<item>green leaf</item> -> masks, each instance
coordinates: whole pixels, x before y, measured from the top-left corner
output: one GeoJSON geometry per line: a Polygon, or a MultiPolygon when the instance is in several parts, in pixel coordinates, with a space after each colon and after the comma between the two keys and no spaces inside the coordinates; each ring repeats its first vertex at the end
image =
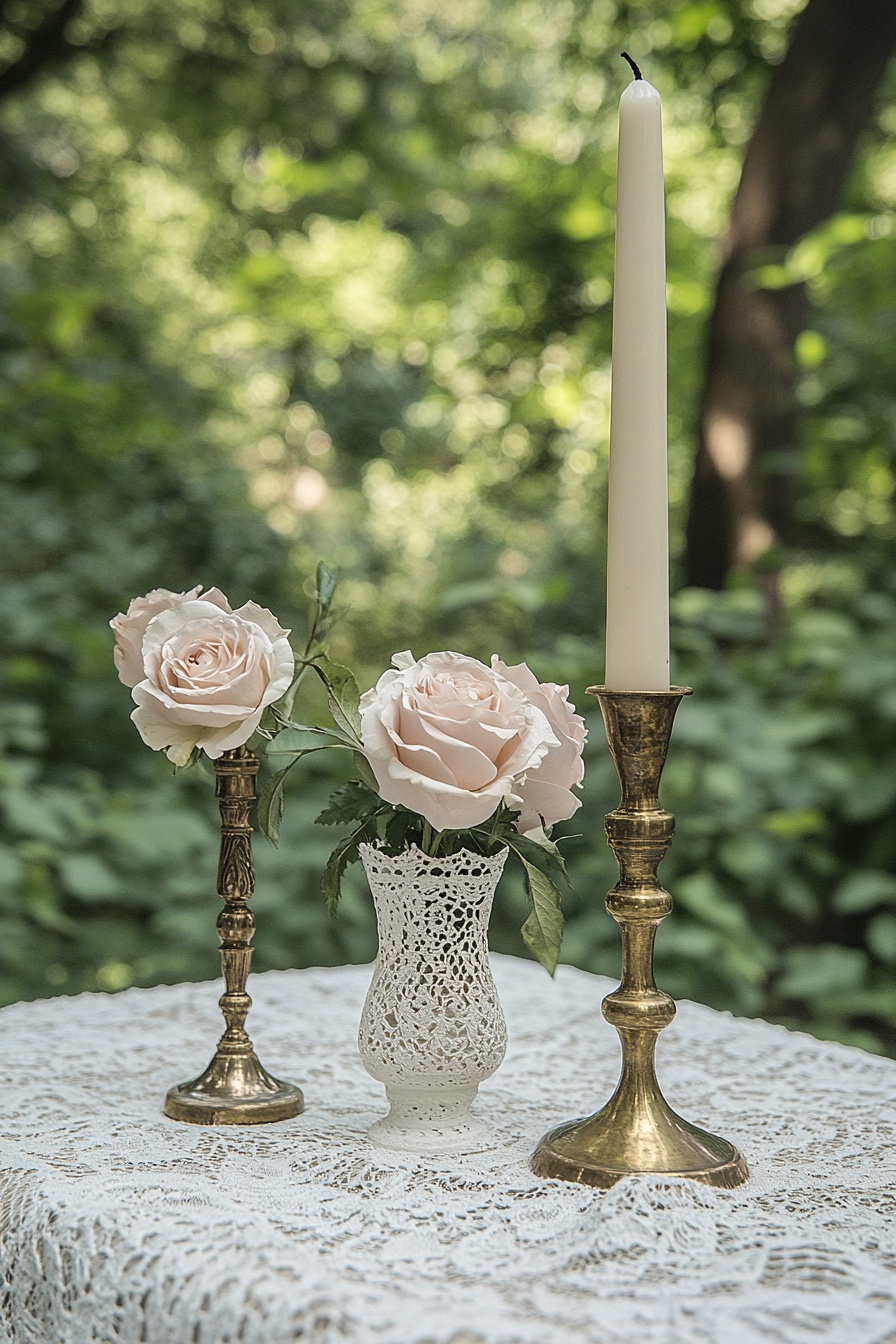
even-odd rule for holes
{"type": "Polygon", "coordinates": [[[558,961],[563,929],[563,918],[561,910],[561,896],[558,880],[568,885],[569,881],[564,861],[557,847],[551,842],[538,842],[521,835],[507,836],[506,842],[519,858],[524,868],[527,893],[532,901],[533,909],[522,928],[523,939],[536,958],[553,975],[558,961]]]}
{"type": "Polygon", "coordinates": [[[15,887],[21,879],[24,871],[22,860],[12,847],[5,845],[0,845],[0,887],[15,887]]]}
{"type": "Polygon", "coordinates": [[[307,733],[317,735],[332,735],[337,731],[328,727],[322,727],[318,725],[299,723],[278,713],[277,717],[279,725],[282,731],[292,730],[298,733],[307,733]]]}
{"type": "Polygon", "coordinates": [[[107,864],[95,855],[85,854],[71,854],[62,857],[59,862],[59,870],[61,881],[66,890],[83,902],[105,902],[120,898],[122,887],[121,881],[107,864]]]}
{"type": "Polygon", "coordinates": [[[854,788],[843,801],[843,815],[849,821],[864,822],[876,819],[888,811],[896,800],[896,762],[890,757],[877,769],[871,769],[856,776],[854,788]]]}
{"type": "Polygon", "coordinates": [[[338,844],[331,854],[322,877],[321,888],[326,900],[328,913],[332,916],[336,915],[341,892],[341,880],[347,865],[359,859],[359,845],[365,840],[373,838],[375,815],[368,818],[349,836],[338,844]]]}
{"type": "Polygon", "coordinates": [[[798,946],[790,950],[785,961],[785,972],[776,986],[783,997],[814,1000],[827,994],[855,991],[864,983],[867,971],[867,955],[859,949],[842,947],[833,943],[814,947],[798,946]]]}
{"type": "Polygon", "coordinates": [[[366,757],[359,751],[355,751],[353,756],[354,762],[362,781],[370,787],[374,792],[378,792],[379,784],[366,757]]]}
{"type": "Polygon", "coordinates": [[[885,903],[896,903],[896,877],[889,873],[877,870],[860,870],[850,874],[840,885],[834,893],[832,899],[833,908],[843,914],[863,913],[885,903]]]}
{"type": "Polygon", "coordinates": [[[315,576],[316,585],[315,598],[320,610],[320,614],[323,618],[328,614],[338,583],[338,575],[333,573],[322,560],[317,566],[315,576]]]}
{"type": "Polygon", "coordinates": [[[748,938],[750,933],[750,925],[743,907],[728,894],[725,889],[711,874],[702,871],[683,876],[675,883],[675,895],[676,903],[710,927],[740,942],[748,938]]]}
{"type": "MultiPolygon", "coordinates": [[[[284,810],[283,786],[286,775],[300,760],[309,755],[328,750],[340,744],[329,743],[321,746],[308,747],[297,752],[291,761],[269,780],[259,794],[257,802],[257,811],[259,826],[268,840],[277,846],[284,810]]],[[[277,751],[271,750],[268,755],[277,755],[277,751]]]]}
{"type": "Polygon", "coordinates": [[[336,915],[341,892],[341,880],[346,867],[350,859],[350,854],[354,849],[354,857],[357,858],[357,842],[353,835],[341,843],[332,851],[322,877],[321,888],[326,901],[328,913],[332,916],[336,915]]]}
{"type": "Polygon", "coordinates": [[[420,825],[418,816],[405,808],[394,808],[385,825],[384,843],[388,852],[393,853],[401,852],[408,844],[419,838],[420,830],[420,825]]]}
{"type": "Polygon", "coordinates": [[[329,709],[337,725],[350,735],[355,742],[360,742],[361,722],[358,710],[360,698],[359,690],[353,673],[349,669],[324,658],[313,665],[326,686],[329,709]]]}
{"type": "Polygon", "coordinates": [[[526,836],[516,834],[508,837],[507,842],[518,854],[524,862],[536,868],[542,873],[557,887],[564,885],[569,886],[569,878],[564,860],[557,846],[551,841],[536,841],[526,836]]]}
{"type": "Polygon", "coordinates": [[[259,793],[257,801],[257,816],[259,827],[267,839],[276,846],[278,844],[285,805],[283,789],[286,776],[299,757],[270,778],[259,793]]]}
{"type": "Polygon", "coordinates": [[[896,963],[896,915],[889,913],[881,913],[870,921],[866,935],[866,941],[870,949],[882,960],[892,965],[896,963]]]}
{"type": "Polygon", "coordinates": [[[815,834],[822,830],[824,825],[824,816],[818,809],[806,809],[780,810],[766,814],[763,820],[764,827],[772,835],[786,839],[800,839],[805,836],[815,834]]]}
{"type": "Polygon", "coordinates": [[[272,707],[278,718],[288,723],[291,715],[298,690],[303,676],[307,669],[306,663],[301,663],[291,684],[278,703],[272,707]]]}
{"type": "Polygon", "coordinates": [[[327,805],[314,820],[317,824],[328,825],[364,819],[381,808],[381,800],[366,784],[359,781],[352,780],[339,786],[330,796],[327,805]]]}
{"type": "Polygon", "coordinates": [[[560,905],[560,891],[540,870],[522,860],[524,864],[527,891],[532,901],[533,908],[522,927],[522,936],[525,943],[534,956],[553,977],[558,963],[563,931],[563,918],[560,905]]]}

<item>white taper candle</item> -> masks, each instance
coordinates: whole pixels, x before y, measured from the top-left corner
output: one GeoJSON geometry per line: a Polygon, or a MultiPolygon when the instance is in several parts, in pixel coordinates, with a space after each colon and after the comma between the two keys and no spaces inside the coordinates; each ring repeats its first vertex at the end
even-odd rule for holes
{"type": "Polygon", "coordinates": [[[617,206],[611,392],[605,685],[614,690],[667,690],[669,686],[669,598],[665,224],[660,95],[643,79],[632,61],[636,77],[621,96],[619,111],[617,206]]]}

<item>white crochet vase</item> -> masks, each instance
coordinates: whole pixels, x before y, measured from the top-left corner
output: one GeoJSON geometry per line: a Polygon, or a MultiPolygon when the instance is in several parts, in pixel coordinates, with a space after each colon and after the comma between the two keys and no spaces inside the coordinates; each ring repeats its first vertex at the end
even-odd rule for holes
{"type": "Polygon", "coordinates": [[[368,1130],[370,1140],[387,1148],[430,1154],[479,1151],[493,1141],[488,1127],[468,1110],[481,1082],[495,1072],[505,1054],[507,1032],[488,958],[487,927],[495,890],[507,857],[507,850],[487,859],[463,850],[447,858],[431,858],[415,847],[391,858],[372,845],[361,845],[361,856],[374,900],[380,948],[360,1021],[359,1046],[364,1068],[386,1087],[391,1112],[368,1130]]]}

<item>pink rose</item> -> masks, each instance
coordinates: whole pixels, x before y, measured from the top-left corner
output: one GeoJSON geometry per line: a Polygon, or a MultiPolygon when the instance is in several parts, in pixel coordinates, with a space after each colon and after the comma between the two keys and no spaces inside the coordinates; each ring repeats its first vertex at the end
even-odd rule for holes
{"type": "Polygon", "coordinates": [[[184,765],[197,745],[212,759],[246,742],[258,725],[265,707],[278,699],[290,686],[294,672],[294,657],[285,631],[269,611],[249,602],[235,612],[225,611],[215,601],[204,598],[184,601],[160,612],[148,622],[141,652],[146,675],[131,691],[138,707],[130,715],[144,741],[155,750],[166,749],[169,760],[184,765]]]}
{"type": "MultiPolygon", "coordinates": [[[[133,599],[128,606],[127,614],[120,613],[109,623],[115,634],[116,640],[114,659],[119,678],[127,687],[132,687],[144,679],[142,645],[145,632],[150,620],[161,612],[198,597],[202,587],[201,583],[189,592],[178,593],[162,588],[154,589],[145,596],[133,599]]],[[[216,587],[203,594],[202,600],[212,603],[224,611],[230,612],[231,608],[226,598],[216,587]]]]}
{"type": "Polygon", "coordinates": [[[584,721],[568,700],[569,687],[550,683],[539,683],[525,662],[509,668],[494,654],[491,668],[520,689],[547,719],[555,736],[555,742],[536,766],[528,771],[525,781],[516,791],[522,801],[522,810],[516,824],[521,833],[526,834],[543,829],[572,816],[582,803],[569,790],[581,784],[584,772],[582,754],[586,733],[584,721]]]}
{"type": "Polygon", "coordinates": [[[360,700],[363,749],[377,779],[380,795],[386,802],[401,805],[423,816],[437,830],[469,828],[489,819],[503,802],[519,804],[517,781],[536,766],[558,742],[545,715],[510,680],[475,659],[451,652],[433,653],[415,662],[409,651],[393,657],[394,670],[388,670],[360,700]]]}

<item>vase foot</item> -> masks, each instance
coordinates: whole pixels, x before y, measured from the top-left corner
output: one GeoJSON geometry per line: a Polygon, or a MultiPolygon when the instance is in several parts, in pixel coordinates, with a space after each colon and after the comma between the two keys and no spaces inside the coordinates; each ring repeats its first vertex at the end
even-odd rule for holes
{"type": "Polygon", "coordinates": [[[464,1086],[446,1087],[435,1089],[386,1087],[391,1109],[389,1114],[376,1122],[367,1131],[367,1138],[378,1146],[400,1151],[431,1155],[481,1152],[494,1144],[494,1138],[490,1126],[470,1112],[469,1107],[478,1092],[478,1083],[464,1086]]]}

